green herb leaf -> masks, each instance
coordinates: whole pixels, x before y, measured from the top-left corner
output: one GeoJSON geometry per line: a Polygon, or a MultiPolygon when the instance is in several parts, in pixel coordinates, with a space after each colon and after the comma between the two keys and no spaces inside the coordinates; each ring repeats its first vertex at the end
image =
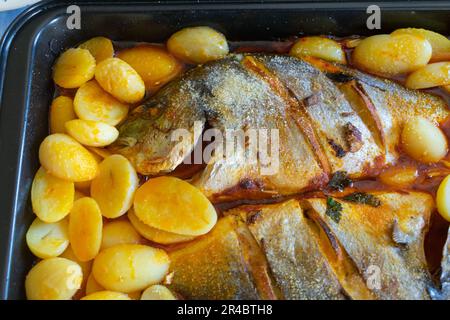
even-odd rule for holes
{"type": "Polygon", "coordinates": [[[330,180],[328,184],[328,187],[333,190],[343,191],[346,187],[351,186],[353,182],[349,177],[348,179],[347,172],[345,171],[336,171],[330,180]]]}
{"type": "Polygon", "coordinates": [[[365,204],[373,207],[377,207],[381,205],[381,203],[380,199],[370,194],[369,194],[362,192],[356,192],[343,197],[343,200],[356,203],[365,204]]]}
{"type": "Polygon", "coordinates": [[[338,202],[332,198],[331,197],[327,197],[327,202],[326,215],[330,217],[331,219],[337,223],[341,222],[340,221],[342,209],[342,204],[338,202]]]}

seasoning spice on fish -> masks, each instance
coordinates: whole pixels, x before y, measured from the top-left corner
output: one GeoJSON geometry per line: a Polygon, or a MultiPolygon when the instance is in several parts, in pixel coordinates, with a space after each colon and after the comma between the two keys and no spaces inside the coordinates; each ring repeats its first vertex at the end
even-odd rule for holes
{"type": "Polygon", "coordinates": [[[376,197],[370,194],[369,194],[362,192],[355,192],[343,197],[343,200],[367,205],[374,207],[379,207],[381,204],[381,200],[376,197]]]}
{"type": "Polygon", "coordinates": [[[327,197],[327,202],[326,215],[330,217],[331,219],[337,223],[339,223],[341,218],[341,214],[343,207],[342,209],[342,204],[338,202],[332,198],[331,197],[327,197]]]}
{"type": "Polygon", "coordinates": [[[342,192],[346,187],[351,186],[353,182],[352,181],[348,176],[346,171],[336,171],[330,180],[328,184],[328,188],[342,192]]]}

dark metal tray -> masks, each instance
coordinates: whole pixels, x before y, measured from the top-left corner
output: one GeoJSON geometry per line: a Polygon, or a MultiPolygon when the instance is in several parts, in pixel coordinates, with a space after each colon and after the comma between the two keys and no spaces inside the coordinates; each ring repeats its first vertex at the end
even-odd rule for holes
{"type": "Polygon", "coordinates": [[[120,41],[136,41],[163,42],[174,32],[182,27],[196,25],[209,25],[223,32],[230,41],[270,40],[304,34],[332,34],[337,36],[362,35],[389,32],[398,27],[418,27],[427,28],[445,34],[450,34],[450,1],[397,1],[393,2],[376,1],[381,8],[381,30],[369,30],[366,25],[368,2],[325,2],[321,1],[283,2],[209,2],[186,1],[154,2],[70,1],[70,4],[78,4],[81,9],[81,30],[69,30],[66,26],[68,2],[62,1],[48,1],[33,6],[21,15],[9,29],[2,40],[0,66],[0,227],[0,299],[24,299],[24,279],[34,260],[25,243],[25,233],[33,218],[29,194],[33,177],[39,166],[38,147],[48,132],[47,122],[48,110],[53,94],[53,84],[51,78],[51,67],[57,55],[67,48],[91,37],[101,35],[120,41]]]}

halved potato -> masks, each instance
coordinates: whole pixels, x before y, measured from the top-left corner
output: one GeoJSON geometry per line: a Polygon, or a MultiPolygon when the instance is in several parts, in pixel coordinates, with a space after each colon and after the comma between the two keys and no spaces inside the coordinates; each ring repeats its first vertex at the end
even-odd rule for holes
{"type": "Polygon", "coordinates": [[[76,119],[76,115],[74,111],[73,100],[69,97],[64,96],[60,96],[55,98],[52,103],[50,107],[50,113],[49,117],[50,127],[50,133],[66,133],[65,127],[65,123],[71,120],[76,119]]]}
{"type": "Polygon", "coordinates": [[[91,180],[96,176],[98,167],[97,163],[93,155],[74,139],[67,135],[56,133],[45,138],[41,144],[39,150],[39,159],[43,167],[51,174],[61,179],[75,182],[91,180]]]}
{"type": "Polygon", "coordinates": [[[120,244],[138,244],[141,242],[141,238],[139,234],[130,222],[125,220],[120,220],[116,221],[112,221],[103,226],[102,237],[101,250],[120,244]]]}
{"type": "Polygon", "coordinates": [[[123,60],[136,70],[144,82],[147,90],[152,90],[158,88],[172,79],[182,71],[182,64],[162,47],[153,45],[140,45],[135,47],[123,50],[118,53],[117,57],[123,60]]]}
{"type": "Polygon", "coordinates": [[[114,49],[111,40],[105,37],[95,37],[86,41],[79,45],[79,48],[87,49],[95,59],[97,63],[98,63],[108,58],[112,58],[114,54],[114,49]]]}
{"type": "Polygon", "coordinates": [[[104,122],[110,125],[114,126],[121,122],[125,118],[128,113],[128,106],[116,99],[101,88],[95,80],[86,83],[78,89],[74,99],[74,108],[75,112],[80,119],[104,122]]]}
{"type": "Polygon", "coordinates": [[[207,26],[200,26],[196,27],[191,27],[182,29],[171,36],[167,42],[167,48],[172,54],[184,61],[194,64],[200,64],[219,59],[228,54],[229,50],[227,40],[223,34],[207,26]]]}
{"type": "Polygon", "coordinates": [[[329,61],[337,62],[342,64],[346,64],[346,58],[345,53],[341,46],[338,42],[328,38],[316,36],[309,37],[303,37],[298,40],[291,49],[289,54],[296,57],[311,56],[323,59],[329,61]]]}
{"type": "Polygon", "coordinates": [[[71,246],[76,257],[81,261],[89,261],[96,257],[100,249],[102,237],[102,233],[103,219],[99,207],[93,198],[85,197],[74,202],[73,207],[70,213],[69,226],[69,237],[71,246]]]}
{"type": "Polygon", "coordinates": [[[143,80],[135,70],[126,62],[118,58],[108,58],[98,64],[95,70],[95,78],[101,87],[117,99],[126,103],[136,103],[143,99],[145,94],[145,86],[143,80]]]}
{"type": "Polygon", "coordinates": [[[66,122],[65,126],[68,133],[74,138],[82,144],[88,146],[97,147],[101,147],[106,146],[114,142],[117,138],[119,134],[118,130],[114,127],[106,123],[96,121],[76,119],[66,122]]]}
{"type": "Polygon", "coordinates": [[[135,170],[129,161],[121,155],[111,155],[100,163],[97,177],[92,181],[91,188],[91,195],[97,202],[103,215],[108,218],[116,218],[126,213],[132,205],[133,197],[139,183],[139,180],[135,170]]]}
{"type": "Polygon", "coordinates": [[[69,244],[68,229],[68,223],[66,219],[53,223],[46,223],[37,218],[36,218],[29,228],[26,234],[26,241],[29,248],[34,255],[43,259],[60,256],[65,251],[69,244]]]}
{"type": "Polygon", "coordinates": [[[121,244],[101,251],[94,261],[93,268],[93,274],[97,282],[106,289],[128,293],[144,289],[153,284],[159,283],[166,276],[169,266],[169,258],[165,251],[147,246],[135,244],[121,244]]]}
{"type": "Polygon", "coordinates": [[[128,217],[131,223],[140,235],[149,240],[153,242],[162,244],[166,245],[190,241],[196,237],[177,234],[157,229],[152,227],[145,224],[137,218],[135,214],[133,209],[128,210],[128,217]]]}
{"type": "Polygon", "coordinates": [[[398,29],[391,33],[391,35],[404,34],[409,34],[417,36],[422,37],[427,40],[431,44],[432,48],[432,53],[431,62],[450,60],[450,40],[446,37],[438,33],[429,30],[417,28],[401,28],[403,29],[398,29]]]}
{"type": "Polygon", "coordinates": [[[134,210],[137,217],[144,223],[154,228],[174,233],[191,236],[196,236],[204,234],[211,230],[217,220],[217,215],[213,206],[207,198],[196,188],[187,182],[177,178],[168,176],[154,178],[149,180],[137,189],[134,200],[134,210]]]}
{"type": "Polygon", "coordinates": [[[447,154],[448,148],[448,144],[445,136],[439,128],[430,121],[422,117],[415,117],[406,122],[402,131],[401,136],[402,146],[408,155],[417,160],[426,163],[438,162],[440,160],[447,154]]]}
{"type": "Polygon", "coordinates": [[[47,172],[43,167],[40,167],[33,180],[31,191],[31,197],[33,212],[43,221],[49,223],[60,221],[69,213],[72,207],[74,199],[74,183],[56,177],[47,172]]]}
{"type": "Polygon", "coordinates": [[[381,34],[368,37],[364,39],[357,45],[352,54],[352,60],[356,67],[367,72],[389,77],[407,73],[414,71],[426,65],[430,60],[432,53],[432,48],[429,42],[423,38],[408,34],[403,34],[391,35],[381,34]]]}
{"type": "Polygon", "coordinates": [[[407,77],[405,85],[412,89],[422,89],[440,86],[450,85],[450,62],[438,62],[436,63],[429,64],[419,69],[412,73],[407,77]]]}
{"type": "Polygon", "coordinates": [[[58,86],[65,88],[77,88],[94,77],[94,75],[96,64],[95,59],[88,50],[79,48],[71,48],[60,55],[55,64],[53,70],[53,79],[58,86]]]}
{"type": "Polygon", "coordinates": [[[27,299],[32,300],[70,300],[81,286],[83,276],[81,268],[78,264],[68,259],[56,257],[43,260],[36,264],[28,273],[25,280],[25,286],[27,299]]]}

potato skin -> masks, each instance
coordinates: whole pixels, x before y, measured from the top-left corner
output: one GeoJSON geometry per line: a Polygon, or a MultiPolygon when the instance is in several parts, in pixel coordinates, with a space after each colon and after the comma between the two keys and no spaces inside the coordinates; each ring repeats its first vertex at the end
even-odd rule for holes
{"type": "Polygon", "coordinates": [[[30,270],[26,277],[25,284],[26,295],[28,300],[70,300],[81,286],[82,278],[83,276],[81,268],[78,264],[68,259],[56,257],[40,261],[30,270]]]}
{"type": "Polygon", "coordinates": [[[179,74],[183,70],[183,65],[175,57],[170,54],[161,46],[149,45],[138,45],[138,46],[120,51],[117,55],[117,57],[123,60],[136,70],[143,80],[147,90],[153,91],[165,84],[179,74]]]}
{"type": "Polygon", "coordinates": [[[110,125],[114,126],[118,124],[123,120],[124,120],[128,113],[128,105],[124,104],[102,89],[95,79],[84,84],[77,91],[74,100],[74,110],[76,114],[80,119],[85,120],[97,121],[104,122],[110,125]]]}
{"type": "Polygon", "coordinates": [[[228,54],[229,50],[227,40],[223,34],[207,26],[200,26],[196,27],[191,27],[182,29],[171,36],[167,42],[167,49],[176,57],[188,63],[195,64],[200,64],[219,59],[228,54]]]}
{"type": "Polygon", "coordinates": [[[54,66],[53,73],[53,80],[59,87],[70,89],[79,87],[86,82],[93,78],[96,65],[95,59],[88,50],[79,48],[71,48],[64,52],[57,60],[54,66]]]}
{"type": "Polygon", "coordinates": [[[173,233],[189,236],[198,236],[206,233],[210,231],[217,221],[217,214],[214,208],[210,202],[202,192],[187,182],[178,178],[166,176],[152,178],[138,188],[135,194],[134,201],[134,212],[137,218],[144,223],[154,228],[173,233]]]}
{"type": "Polygon", "coordinates": [[[383,76],[390,77],[407,73],[414,71],[421,67],[425,66],[429,62],[432,52],[432,48],[430,44],[427,40],[408,34],[391,35],[381,34],[368,37],[364,39],[357,45],[352,54],[352,62],[361,70],[383,76]]]}
{"type": "Polygon", "coordinates": [[[31,199],[33,211],[42,221],[49,223],[58,222],[68,215],[72,207],[74,198],[74,183],[51,175],[44,167],[40,167],[33,180],[31,191],[31,199]]]}
{"type": "Polygon", "coordinates": [[[79,45],[79,48],[86,49],[90,52],[95,59],[97,63],[98,63],[108,58],[112,58],[114,55],[114,48],[111,40],[105,37],[95,37],[86,41],[79,45]]]}
{"type": "Polygon", "coordinates": [[[169,266],[169,257],[163,250],[143,245],[133,244],[121,244],[101,251],[95,259],[92,271],[96,281],[103,287],[108,290],[117,291],[127,293],[142,290],[153,284],[159,283],[166,276],[169,266]]]}
{"type": "Polygon", "coordinates": [[[96,176],[98,168],[97,163],[93,155],[74,139],[67,135],[57,133],[46,137],[41,144],[39,150],[39,159],[43,167],[51,174],[59,178],[73,182],[77,182],[91,180],[96,176]]]}
{"type": "Polygon", "coordinates": [[[50,133],[66,133],[65,124],[66,122],[71,120],[76,119],[76,115],[74,111],[73,100],[69,97],[64,96],[60,96],[55,98],[52,103],[50,109],[49,119],[50,127],[50,133]]]}
{"type": "Polygon", "coordinates": [[[411,119],[405,124],[401,135],[402,147],[408,155],[417,160],[426,163],[430,163],[437,162],[443,158],[447,154],[448,148],[448,144],[445,136],[440,129],[428,120],[422,117],[416,117],[411,119]]]}
{"type": "Polygon", "coordinates": [[[75,201],[69,217],[69,237],[72,248],[76,257],[81,261],[88,261],[94,259],[97,255],[100,249],[102,236],[103,219],[99,208],[94,199],[87,197],[75,201]]]}
{"type": "Polygon", "coordinates": [[[98,175],[94,178],[91,184],[91,195],[97,202],[104,216],[108,218],[116,218],[126,213],[132,205],[134,193],[138,186],[139,180],[136,172],[128,159],[121,155],[115,154],[106,158],[100,163],[98,175]]]}
{"type": "Polygon", "coordinates": [[[131,300],[129,296],[126,294],[118,292],[108,291],[100,291],[98,292],[92,293],[80,299],[83,300],[131,300]]]}
{"type": "Polygon", "coordinates": [[[346,64],[346,60],[345,53],[340,44],[332,39],[321,37],[314,36],[312,37],[304,37],[299,39],[290,50],[290,55],[297,57],[307,56],[311,56],[323,59],[329,61],[337,62],[342,64],[346,64]]]}
{"type": "Polygon", "coordinates": [[[126,62],[118,58],[108,58],[99,63],[96,67],[95,72],[95,78],[101,87],[117,99],[126,103],[136,103],[142,100],[145,94],[145,86],[143,80],[135,70],[126,62]]]}

